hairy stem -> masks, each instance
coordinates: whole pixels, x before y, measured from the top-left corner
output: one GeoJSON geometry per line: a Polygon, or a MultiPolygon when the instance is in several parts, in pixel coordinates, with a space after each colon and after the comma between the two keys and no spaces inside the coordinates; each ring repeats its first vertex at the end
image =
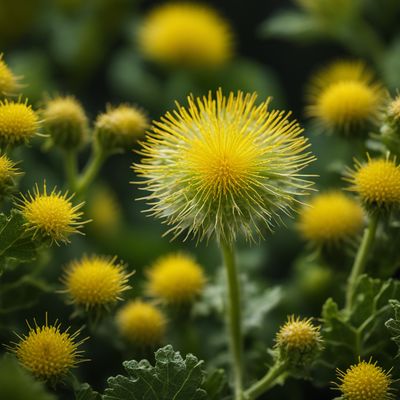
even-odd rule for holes
{"type": "Polygon", "coordinates": [[[75,150],[66,150],[64,153],[64,164],[65,174],[69,190],[73,192],[75,192],[76,187],[77,183],[78,173],[77,159],[77,155],[75,150]]]}
{"type": "Polygon", "coordinates": [[[245,400],[254,400],[269,390],[277,384],[279,380],[287,374],[287,369],[284,363],[277,360],[274,365],[270,368],[266,375],[258,381],[253,384],[250,388],[245,391],[245,400]]]}
{"type": "Polygon", "coordinates": [[[235,400],[242,400],[243,396],[242,379],[243,381],[242,360],[243,346],[242,341],[241,318],[240,288],[233,246],[225,242],[221,241],[221,244],[220,244],[226,271],[228,287],[228,297],[227,320],[230,339],[230,348],[232,359],[232,368],[234,376],[234,380],[235,400]]]}
{"type": "Polygon", "coordinates": [[[374,241],[375,237],[376,230],[379,218],[378,213],[374,213],[370,215],[369,220],[368,226],[364,229],[363,237],[357,252],[355,260],[348,280],[348,284],[346,294],[346,304],[345,309],[348,313],[351,310],[354,296],[355,289],[358,277],[364,272],[366,264],[370,249],[374,241]]]}

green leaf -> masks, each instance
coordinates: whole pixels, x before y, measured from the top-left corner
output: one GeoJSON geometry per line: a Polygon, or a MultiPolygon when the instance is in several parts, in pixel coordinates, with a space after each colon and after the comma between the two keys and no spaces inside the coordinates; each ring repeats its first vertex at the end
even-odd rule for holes
{"type": "Polygon", "coordinates": [[[398,351],[397,356],[399,356],[400,354],[400,302],[397,300],[391,300],[390,303],[394,311],[394,318],[390,318],[385,324],[389,331],[391,336],[391,339],[395,342],[398,347],[398,351]]]}
{"type": "Polygon", "coordinates": [[[320,24],[314,16],[298,11],[293,11],[287,10],[276,14],[264,21],[259,30],[260,34],[265,37],[277,37],[298,40],[302,40],[319,39],[322,33],[320,24]]]}
{"type": "Polygon", "coordinates": [[[342,311],[332,299],[328,299],[323,307],[322,316],[323,321],[322,332],[325,348],[323,356],[323,364],[318,366],[320,378],[325,381],[331,378],[331,371],[336,368],[344,369],[358,361],[359,356],[363,359],[379,354],[381,364],[386,368],[391,369],[393,351],[388,330],[383,329],[391,311],[390,300],[400,297],[400,282],[396,280],[378,280],[364,275],[359,278],[355,293],[353,306],[349,313],[342,311]]]}
{"type": "Polygon", "coordinates": [[[214,369],[208,373],[202,387],[207,393],[207,400],[221,400],[226,394],[228,386],[227,384],[227,380],[224,369],[214,369]]]}
{"type": "Polygon", "coordinates": [[[9,400],[56,400],[54,396],[46,391],[44,385],[40,382],[35,380],[28,372],[21,368],[15,358],[9,355],[7,355],[0,359],[0,399],[9,400]]]}
{"type": "Polygon", "coordinates": [[[115,377],[110,377],[107,382],[109,386],[105,391],[104,400],[193,400],[206,399],[207,393],[201,388],[205,375],[202,367],[203,361],[199,361],[194,355],[188,354],[184,360],[179,352],[175,352],[170,344],[158,350],[155,354],[156,366],[152,366],[148,360],[134,361],[125,361],[123,364],[128,376],[119,375],[115,377]]]}

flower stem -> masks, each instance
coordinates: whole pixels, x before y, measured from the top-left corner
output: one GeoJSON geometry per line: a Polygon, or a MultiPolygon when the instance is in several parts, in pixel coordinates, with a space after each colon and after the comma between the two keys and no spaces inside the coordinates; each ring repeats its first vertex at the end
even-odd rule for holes
{"type": "Polygon", "coordinates": [[[276,361],[274,365],[270,368],[266,375],[258,381],[253,384],[250,388],[245,391],[245,400],[255,400],[264,393],[269,390],[277,384],[279,379],[286,375],[287,371],[286,367],[284,363],[280,361],[276,361]]]}
{"type": "Polygon", "coordinates": [[[240,288],[233,246],[221,240],[221,248],[225,266],[228,286],[228,324],[230,339],[230,348],[232,359],[232,366],[234,377],[234,382],[235,400],[242,400],[243,396],[242,379],[243,381],[242,362],[242,356],[243,350],[241,324],[240,288]]]}
{"type": "Polygon", "coordinates": [[[94,145],[92,155],[84,171],[79,179],[78,179],[75,192],[77,196],[81,195],[86,191],[88,187],[93,181],[97,175],[104,161],[107,157],[106,153],[102,147],[94,145]]]}
{"type": "Polygon", "coordinates": [[[75,191],[77,183],[77,178],[78,172],[76,152],[77,151],[69,149],[71,150],[66,150],[64,153],[64,163],[65,175],[67,180],[68,188],[73,192],[75,191]]]}
{"type": "Polygon", "coordinates": [[[375,212],[370,215],[368,225],[364,231],[362,240],[358,249],[351,273],[348,280],[348,284],[346,294],[346,304],[345,309],[348,313],[351,310],[355,291],[356,284],[359,276],[364,272],[366,263],[368,257],[369,251],[374,241],[375,237],[376,229],[378,224],[379,218],[379,213],[375,212]]]}

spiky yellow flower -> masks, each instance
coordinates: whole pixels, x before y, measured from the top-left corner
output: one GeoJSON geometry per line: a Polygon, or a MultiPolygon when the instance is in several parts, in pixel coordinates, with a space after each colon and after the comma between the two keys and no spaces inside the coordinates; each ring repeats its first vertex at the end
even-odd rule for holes
{"type": "Polygon", "coordinates": [[[62,242],[68,242],[68,236],[73,233],[80,233],[79,230],[87,221],[80,220],[84,212],[79,211],[83,203],[74,206],[71,201],[74,195],[68,196],[68,192],[63,194],[55,188],[48,194],[46,183],[44,183],[43,194],[36,183],[33,193],[28,192],[27,196],[22,195],[19,207],[26,221],[27,230],[33,230],[35,235],[39,234],[44,236],[57,243],[62,242]]]}
{"type": "Polygon", "coordinates": [[[389,105],[389,113],[396,121],[400,121],[400,95],[397,95],[389,105]]]}
{"type": "Polygon", "coordinates": [[[316,118],[324,128],[341,132],[347,132],[361,128],[367,124],[376,120],[381,110],[380,109],[384,98],[382,89],[380,85],[374,81],[373,74],[360,62],[352,62],[340,61],[329,66],[315,75],[310,85],[308,99],[310,104],[308,107],[308,114],[316,118]]]}
{"type": "Polygon", "coordinates": [[[305,239],[318,243],[334,243],[355,235],[360,231],[363,225],[363,211],[361,205],[356,201],[338,191],[325,192],[314,197],[309,204],[302,209],[298,225],[298,229],[305,239]]]}
{"type": "Polygon", "coordinates": [[[337,371],[339,381],[338,388],[343,395],[343,398],[347,400],[388,400],[394,398],[394,396],[391,392],[392,388],[390,386],[392,382],[390,372],[384,371],[376,362],[372,363],[370,359],[368,362],[364,361],[359,361],[359,363],[351,366],[345,372],[338,370],[337,371]]]}
{"type": "Polygon", "coordinates": [[[312,319],[308,318],[300,319],[300,317],[295,318],[293,315],[288,317],[287,322],[281,327],[276,336],[276,342],[275,346],[279,354],[280,359],[286,362],[292,367],[296,367],[297,368],[308,365],[314,360],[322,348],[322,339],[320,333],[320,327],[312,324],[312,319]]]}
{"type": "Polygon", "coordinates": [[[131,149],[136,143],[139,138],[144,135],[145,130],[148,126],[148,120],[143,111],[136,107],[124,104],[122,104],[115,108],[109,107],[106,112],[98,116],[95,125],[95,134],[98,141],[105,149],[113,150],[114,149],[131,149]]]}
{"type": "Polygon", "coordinates": [[[160,258],[153,265],[148,272],[148,290],[150,294],[163,300],[171,304],[176,304],[190,302],[201,292],[205,284],[205,278],[203,270],[200,265],[196,263],[192,257],[188,255],[179,253],[174,253],[160,258]]]}
{"type": "Polygon", "coordinates": [[[27,103],[27,101],[23,102],[18,102],[10,101],[6,100],[0,102],[0,146],[9,145],[17,145],[28,142],[37,132],[39,124],[39,119],[37,115],[27,103]]]}
{"type": "Polygon", "coordinates": [[[240,232],[252,240],[254,231],[261,237],[261,225],[271,228],[275,221],[279,221],[281,213],[289,214],[300,203],[296,196],[308,194],[312,183],[305,180],[300,171],[314,159],[306,150],[309,144],[297,122],[288,120],[290,113],[268,109],[269,100],[256,105],[256,94],[231,93],[226,98],[219,89],[215,99],[210,91],[207,97],[195,99],[190,95],[188,109],[177,104],[178,110],[167,114],[159,122],[155,122],[140,152],[145,158],[133,168],[144,180],[144,188],[152,193],[145,198],[151,206],[151,214],[163,219],[172,228],[167,232],[173,232],[175,237],[185,231],[201,240],[215,235],[220,240],[232,242],[240,232]]]}
{"type": "Polygon", "coordinates": [[[87,309],[100,306],[106,307],[121,299],[122,293],[130,288],[128,282],[130,274],[127,273],[123,264],[117,262],[117,257],[85,256],[80,260],[74,261],[68,266],[62,279],[65,287],[65,291],[69,296],[73,303],[84,307],[87,309]]]}
{"type": "Polygon", "coordinates": [[[87,140],[88,130],[88,119],[82,106],[73,96],[66,96],[64,97],[57,97],[48,101],[43,111],[43,126],[46,133],[50,135],[54,143],[64,148],[77,148],[87,140]]]}
{"type": "Polygon", "coordinates": [[[77,342],[76,340],[81,331],[79,330],[74,333],[69,333],[69,328],[63,332],[60,330],[61,326],[56,320],[54,325],[48,325],[47,314],[45,324],[46,325],[40,326],[34,321],[34,327],[31,327],[28,323],[29,331],[28,335],[21,336],[17,335],[20,340],[12,349],[23,366],[32,372],[38,378],[44,380],[57,380],[78,364],[86,360],[82,359],[82,351],[77,349],[86,339],[77,342]]]}
{"type": "Polygon", "coordinates": [[[367,206],[389,208],[400,205],[400,167],[396,164],[396,160],[391,160],[387,154],[387,158],[371,159],[368,154],[368,159],[367,163],[360,163],[356,159],[355,170],[350,172],[348,177],[346,178],[352,185],[349,189],[356,192],[367,206]]]}
{"type": "Polygon", "coordinates": [[[231,29],[228,23],[217,14],[215,10],[207,6],[193,3],[169,3],[157,7],[146,17],[143,24],[138,33],[138,45],[144,55],[150,59],[163,64],[181,65],[191,67],[216,67],[222,65],[233,55],[233,42],[231,29]]]}
{"type": "Polygon", "coordinates": [[[0,96],[14,95],[18,89],[19,86],[18,81],[18,76],[17,78],[6,64],[3,59],[3,55],[0,53],[0,96]]]}
{"type": "Polygon", "coordinates": [[[116,321],[120,334],[127,340],[135,344],[142,346],[153,346],[161,343],[165,335],[167,320],[163,313],[157,308],[150,303],[146,303],[140,300],[135,300],[129,302],[119,310],[116,316],[116,321]]]}

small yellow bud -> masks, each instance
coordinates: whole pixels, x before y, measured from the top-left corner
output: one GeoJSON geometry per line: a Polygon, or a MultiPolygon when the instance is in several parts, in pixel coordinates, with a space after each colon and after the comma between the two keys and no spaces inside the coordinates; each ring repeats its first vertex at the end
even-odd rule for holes
{"type": "Polygon", "coordinates": [[[52,325],[48,325],[47,316],[46,314],[46,321],[44,326],[38,326],[35,319],[35,326],[31,327],[28,323],[29,331],[28,335],[18,336],[20,340],[11,350],[15,353],[18,359],[24,367],[31,371],[37,378],[45,380],[57,380],[63,377],[72,368],[78,364],[86,360],[82,359],[82,351],[77,349],[86,339],[76,342],[76,338],[80,334],[80,330],[74,333],[68,333],[69,329],[63,332],[60,329],[61,325],[56,322],[52,325]]]}
{"type": "Polygon", "coordinates": [[[139,138],[143,136],[148,125],[148,120],[144,113],[140,109],[124,104],[114,108],[109,107],[106,112],[98,116],[95,125],[95,136],[99,144],[107,151],[131,149],[136,143],[139,138]]]}
{"type": "Polygon", "coordinates": [[[148,290],[150,294],[161,299],[170,304],[178,304],[190,302],[201,292],[205,284],[205,277],[202,268],[189,255],[179,254],[171,254],[161,258],[155,262],[148,272],[148,290]]]}
{"type": "Polygon", "coordinates": [[[312,363],[322,349],[322,339],[320,333],[319,334],[320,327],[312,324],[312,319],[301,319],[298,317],[290,316],[285,324],[280,329],[276,336],[276,347],[279,357],[282,361],[287,362],[290,367],[295,368],[302,368],[312,363]]]}
{"type": "Polygon", "coordinates": [[[55,144],[63,148],[72,149],[80,147],[87,140],[88,132],[88,120],[84,110],[80,103],[73,97],[68,96],[66,97],[58,97],[48,101],[43,111],[43,125],[45,133],[49,134],[55,144]]]}
{"type": "Polygon", "coordinates": [[[4,196],[11,191],[15,184],[14,179],[21,173],[14,162],[10,160],[5,154],[0,156],[0,196],[4,196]]]}
{"type": "Polygon", "coordinates": [[[388,400],[394,398],[391,387],[390,386],[392,382],[390,373],[387,372],[377,365],[377,362],[373,363],[369,359],[369,362],[361,361],[357,364],[350,366],[345,372],[337,370],[338,377],[340,382],[337,385],[339,391],[343,394],[343,398],[347,400],[388,400]]]}
{"type": "Polygon", "coordinates": [[[389,209],[400,205],[400,167],[396,164],[395,160],[390,160],[388,155],[385,159],[371,159],[368,155],[368,162],[363,164],[357,161],[355,165],[355,170],[350,172],[346,180],[353,184],[349,189],[357,193],[367,208],[376,209],[389,209]]]}
{"type": "Polygon", "coordinates": [[[116,257],[111,258],[107,257],[93,256],[89,257],[85,256],[81,260],[73,261],[67,268],[64,276],[62,280],[65,287],[65,291],[69,296],[73,303],[84,307],[87,309],[95,307],[107,307],[113,304],[118,300],[121,300],[121,294],[130,288],[128,282],[130,274],[126,273],[124,265],[116,262],[116,257]]]}
{"type": "Polygon", "coordinates": [[[0,103],[0,146],[4,146],[9,145],[13,146],[28,142],[37,132],[39,124],[39,120],[37,115],[27,103],[16,102],[5,100],[0,103]]]}
{"type": "Polygon", "coordinates": [[[139,300],[135,300],[128,303],[121,308],[117,314],[116,319],[117,326],[122,336],[129,341],[140,346],[154,346],[160,344],[164,338],[166,325],[166,319],[164,315],[159,309],[152,305],[139,300]]]}
{"type": "Polygon", "coordinates": [[[18,79],[6,64],[3,59],[0,53],[0,97],[4,96],[8,96],[17,94],[18,88],[19,88],[18,79]]]}
{"type": "Polygon", "coordinates": [[[41,194],[37,183],[32,195],[29,191],[26,197],[22,195],[22,199],[18,205],[26,221],[27,229],[34,231],[34,235],[40,235],[57,243],[62,242],[68,242],[68,236],[73,233],[80,233],[79,230],[87,221],[81,221],[81,217],[83,213],[79,211],[83,203],[74,206],[71,202],[73,195],[68,197],[68,193],[62,194],[61,192],[57,192],[55,187],[49,194],[45,185],[41,194]]]}

